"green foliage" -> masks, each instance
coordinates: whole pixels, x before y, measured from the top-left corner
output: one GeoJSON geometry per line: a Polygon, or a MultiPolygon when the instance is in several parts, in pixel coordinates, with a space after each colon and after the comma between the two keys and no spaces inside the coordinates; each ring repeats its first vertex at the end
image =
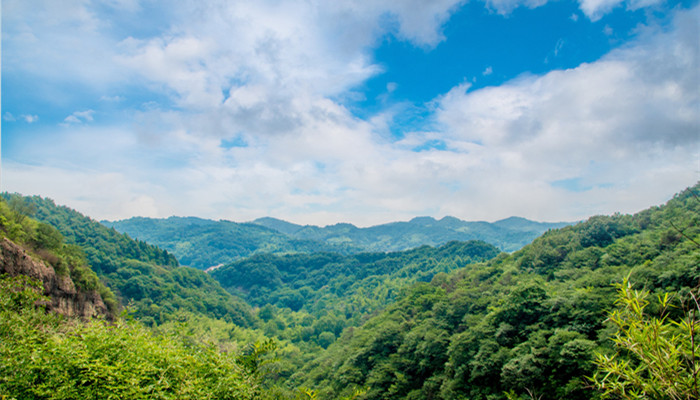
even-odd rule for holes
{"type": "MultiPolygon", "coordinates": [[[[32,378],[21,386],[41,389],[44,381],[58,382],[59,362],[22,349],[45,348],[74,358],[60,360],[71,372],[61,377],[75,388],[83,384],[108,397],[101,385],[112,384],[121,389],[127,380],[140,388],[121,395],[137,399],[143,388],[154,388],[165,379],[181,398],[195,398],[201,387],[225,399],[229,392],[217,392],[221,381],[241,398],[314,399],[595,399],[633,393],[653,398],[697,398],[697,303],[688,310],[670,307],[672,299],[690,299],[700,281],[700,205],[696,187],[683,191],[665,205],[630,215],[597,216],[579,224],[549,231],[513,254],[499,254],[495,248],[482,242],[453,243],[393,253],[256,255],[221,267],[212,274],[229,292],[242,296],[258,309],[257,321],[241,307],[240,319],[252,321],[247,329],[232,323],[231,298],[215,280],[200,271],[155,262],[159,253],[153,249],[141,253],[137,244],[132,255],[110,247],[108,239],[98,247],[89,244],[105,232],[79,218],[67,225],[68,216],[41,221],[69,232],[62,243],[81,245],[88,259],[101,261],[100,274],[125,299],[132,299],[143,322],[160,325],[150,330],[137,323],[120,321],[112,327],[141,343],[136,347],[123,347],[128,338],[109,332],[123,342],[113,343],[101,330],[113,328],[103,324],[91,331],[90,324],[66,325],[56,318],[12,306],[32,294],[21,289],[3,297],[11,321],[2,327],[0,345],[0,390],[8,391],[13,381],[32,378]],[[115,349],[144,353],[124,358],[150,367],[133,367],[140,378],[112,381],[104,371],[120,367],[98,343],[105,342],[115,349]],[[625,276],[640,285],[638,300],[620,301],[611,283],[622,282],[625,276]],[[175,367],[166,368],[148,348],[161,348],[175,367]],[[689,395],[674,396],[664,385],[670,381],[689,395]],[[261,383],[265,375],[284,384],[270,388],[261,383]],[[586,375],[601,383],[602,393],[593,389],[586,375]],[[275,337],[275,357],[266,354],[274,347],[268,338],[275,337]],[[98,380],[87,379],[93,365],[98,380]],[[214,368],[214,373],[199,375],[206,368],[214,368]],[[224,302],[209,301],[210,293],[224,302]],[[656,392],[643,388],[650,381],[656,392]],[[157,383],[150,371],[159,371],[157,383]],[[35,367],[36,359],[48,366],[35,367]]],[[[59,246],[51,232],[24,229],[30,218],[17,223],[11,215],[0,217],[3,231],[48,246],[59,246]]],[[[352,225],[337,225],[339,244],[354,233],[352,225]]],[[[523,221],[507,220],[502,224],[517,228],[523,221]]],[[[431,218],[413,221],[424,225],[437,224],[431,218]]],[[[459,222],[446,219],[443,224],[459,227],[459,222]]],[[[172,398],[172,391],[150,397],[172,398]]],[[[51,393],[72,393],[58,386],[51,393]]],[[[38,396],[30,390],[16,397],[38,396]]],[[[41,204],[35,215],[43,216],[41,204]]]]}
{"type": "Polygon", "coordinates": [[[89,292],[98,291],[111,314],[117,313],[118,303],[113,292],[104,285],[88,265],[85,254],[80,247],[70,244],[64,243],[64,238],[60,232],[50,225],[35,220],[29,216],[37,213],[37,206],[27,199],[20,196],[11,196],[7,201],[0,197],[0,237],[5,237],[22,246],[36,257],[44,261],[54,269],[57,275],[70,277],[79,292],[89,292]]]}
{"type": "Polygon", "coordinates": [[[305,342],[313,347],[311,351],[329,347],[346,327],[359,325],[369,314],[390,304],[401,291],[417,281],[430,280],[437,274],[449,272],[473,262],[487,260],[499,254],[496,248],[483,242],[472,241],[467,243],[451,242],[437,248],[425,246],[410,251],[389,253],[362,253],[354,255],[345,255],[326,253],[284,255],[259,255],[224,266],[212,272],[212,276],[231,292],[240,294],[252,305],[261,307],[258,315],[264,322],[264,330],[269,335],[297,343],[305,342]]]}
{"type": "MultiPolygon", "coordinates": [[[[610,337],[617,337],[604,319],[615,307],[616,293],[610,283],[621,282],[627,275],[653,295],[671,291],[687,297],[700,280],[700,204],[695,187],[677,195],[665,205],[630,215],[598,216],[577,225],[549,231],[521,250],[510,255],[502,255],[482,264],[471,264],[448,274],[435,274],[429,283],[418,283],[398,296],[395,301],[359,327],[345,330],[327,349],[289,379],[296,384],[317,390],[320,398],[331,399],[344,395],[356,387],[368,387],[360,399],[595,399],[601,397],[583,377],[595,375],[595,354],[615,354],[610,337]]],[[[678,386],[686,385],[698,370],[692,354],[697,354],[696,334],[691,335],[692,349],[686,333],[684,347],[677,341],[682,330],[697,329],[697,324],[676,309],[667,309],[668,319],[656,325],[641,324],[629,332],[640,340],[653,338],[650,329],[657,329],[667,352],[677,351],[678,357],[660,356],[650,363],[664,367],[667,382],[684,367],[678,386]]],[[[627,367],[648,379],[652,370],[640,368],[641,357],[621,351],[610,366],[621,372],[627,367]]],[[[608,388],[620,381],[611,373],[605,382],[608,388]]],[[[646,398],[673,398],[666,395],[648,393],[646,398]]],[[[664,303],[648,305],[654,311],[661,311],[664,303]]],[[[630,319],[623,319],[624,329],[631,329],[630,319]]]]}
{"type": "Polygon", "coordinates": [[[650,306],[649,292],[644,290],[634,290],[629,281],[617,285],[618,291],[617,308],[610,313],[609,319],[617,330],[612,339],[616,347],[616,352],[612,355],[597,353],[595,362],[598,369],[591,379],[592,383],[603,392],[603,398],[640,399],[652,398],[659,399],[690,400],[700,398],[700,388],[698,381],[700,370],[700,323],[698,319],[700,310],[696,294],[690,293],[690,310],[682,305],[678,306],[682,312],[672,313],[673,297],[668,294],[658,296],[656,305],[660,310],[659,315],[649,315],[646,310],[650,306]],[[677,314],[677,318],[672,318],[673,314],[677,314]]]}
{"type": "Polygon", "coordinates": [[[219,351],[215,345],[203,342],[193,342],[177,336],[155,334],[137,322],[120,320],[110,324],[99,321],[85,322],[63,320],[55,315],[46,313],[34,305],[39,299],[39,285],[23,277],[12,278],[2,277],[0,281],[0,397],[23,399],[254,399],[267,398],[268,392],[264,387],[260,366],[265,364],[266,353],[274,346],[268,343],[254,346],[254,351],[243,354],[219,351]]]}
{"type": "Polygon", "coordinates": [[[137,217],[116,222],[102,221],[107,225],[141,240],[161,246],[174,254],[182,264],[201,269],[205,269],[261,254],[282,254],[332,252],[346,255],[367,252],[403,251],[425,245],[440,246],[451,241],[482,240],[506,251],[517,250],[548,229],[568,225],[564,223],[540,223],[518,218],[511,218],[494,223],[480,222],[466,222],[448,216],[438,221],[431,218],[416,218],[408,222],[398,222],[366,228],[358,228],[349,224],[338,224],[322,228],[314,226],[302,226],[271,218],[263,218],[250,223],[236,223],[229,221],[215,221],[191,217],[174,217],[159,219],[137,217]]]}
{"type": "MultiPolygon", "coordinates": [[[[200,313],[216,318],[222,318],[240,325],[251,326],[255,324],[250,308],[245,302],[231,295],[206,273],[192,268],[180,267],[174,256],[155,246],[135,240],[86,217],[74,210],[56,205],[53,201],[36,196],[24,197],[14,194],[3,194],[8,201],[29,204],[35,210],[34,215],[40,221],[33,230],[24,229],[30,237],[23,239],[50,250],[56,247],[64,249],[53,263],[58,272],[66,265],[71,264],[70,274],[76,285],[108,295],[110,304],[117,305],[114,295],[109,296],[109,290],[101,285],[100,279],[117,294],[123,305],[131,302],[135,317],[150,323],[163,323],[180,310],[200,313]]],[[[11,222],[2,227],[9,232],[19,232],[15,236],[24,235],[11,222]]],[[[8,222],[14,218],[5,218],[8,222]]]]}
{"type": "Polygon", "coordinates": [[[504,251],[516,251],[549,229],[563,227],[568,223],[541,223],[514,217],[492,223],[463,221],[453,217],[445,217],[439,220],[428,217],[418,217],[406,222],[396,222],[364,228],[360,228],[344,223],[323,227],[297,225],[272,218],[262,218],[253,222],[279,231],[298,239],[309,240],[331,244],[349,246],[348,250],[372,252],[401,251],[425,245],[440,246],[451,241],[461,241],[480,240],[491,244],[504,251]]]}
{"type": "Polygon", "coordinates": [[[347,252],[346,246],[336,246],[308,240],[298,240],[271,229],[253,224],[241,224],[225,220],[215,221],[191,217],[172,217],[165,219],[157,219],[137,217],[116,222],[102,221],[106,225],[137,238],[157,245],[173,253],[182,264],[199,269],[205,269],[228,263],[257,254],[265,254],[306,253],[322,251],[330,251],[347,252]]]}

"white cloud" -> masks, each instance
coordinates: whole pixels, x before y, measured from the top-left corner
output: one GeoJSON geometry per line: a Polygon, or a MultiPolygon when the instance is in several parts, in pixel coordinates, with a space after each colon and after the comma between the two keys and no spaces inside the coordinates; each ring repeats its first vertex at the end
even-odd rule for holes
{"type": "Polygon", "coordinates": [[[501,14],[509,14],[515,9],[519,7],[536,8],[546,4],[549,0],[484,0],[487,6],[501,14]]]}
{"type": "Polygon", "coordinates": [[[700,96],[697,20],[698,8],[678,15],[678,26],[672,32],[646,37],[639,45],[615,51],[599,61],[563,71],[554,71],[542,76],[525,77],[497,87],[468,92],[465,87],[456,87],[440,99],[437,116],[453,147],[468,149],[464,156],[475,160],[475,167],[468,167],[463,171],[466,176],[480,177],[465,180],[465,186],[471,186],[472,207],[481,208],[489,199],[502,198],[501,208],[519,210],[515,203],[526,201],[524,208],[541,215],[557,210],[575,210],[576,201],[619,205],[621,211],[633,211],[653,196],[652,192],[671,193],[693,184],[698,175],[695,168],[700,150],[700,115],[697,108],[700,96]],[[571,193],[550,183],[568,179],[581,179],[590,190],[585,193],[571,193]]]}
{"type": "Polygon", "coordinates": [[[579,5],[581,10],[587,17],[593,21],[597,21],[615,8],[621,5],[626,5],[627,9],[632,10],[653,6],[662,3],[662,0],[579,0],[579,5]]]}
{"type": "MultiPolygon", "coordinates": [[[[3,0],[3,73],[10,72],[30,75],[35,79],[45,79],[57,82],[69,82],[80,87],[99,90],[116,81],[122,81],[123,74],[114,62],[114,43],[105,33],[106,24],[92,11],[90,2],[85,0],[69,0],[58,2],[50,0],[3,0]]],[[[48,101],[56,94],[46,96],[48,101]]],[[[38,89],[49,89],[39,85],[38,89]]]]}
{"type": "Polygon", "coordinates": [[[30,124],[35,122],[38,121],[38,115],[34,115],[24,114],[26,115],[21,115],[21,117],[25,122],[30,124]]]}
{"type": "Polygon", "coordinates": [[[89,122],[93,121],[94,110],[86,110],[84,111],[77,111],[68,116],[64,119],[64,123],[69,124],[79,124],[85,122],[89,122]]]}
{"type": "MultiPolygon", "coordinates": [[[[72,2],[78,18],[57,9],[55,19],[75,24],[79,34],[91,36],[86,49],[68,52],[69,34],[47,40],[50,25],[26,24],[9,30],[15,40],[28,45],[35,36],[36,54],[15,60],[17,66],[36,57],[62,67],[56,73],[79,77],[84,69],[105,69],[88,73],[86,84],[99,81],[105,90],[95,97],[107,101],[125,96],[111,87],[124,80],[162,95],[177,105],[170,110],[166,101],[149,104],[110,129],[93,125],[94,110],[77,111],[64,119],[71,127],[48,135],[44,149],[28,148],[20,155],[26,164],[3,165],[3,183],[12,190],[49,196],[98,218],[116,219],[133,215],[166,216],[173,214],[245,220],[272,214],[298,222],[322,224],[348,220],[362,225],[426,215],[453,215],[468,219],[495,219],[515,215],[544,219],[572,219],[598,212],[626,211],[663,201],[663,197],[693,183],[697,151],[698,68],[697,31],[692,30],[697,11],[679,18],[681,27],[657,38],[650,34],[643,44],[614,52],[601,61],[537,77],[524,77],[501,86],[472,91],[467,83],[436,99],[436,117],[443,130],[409,132],[397,143],[385,134],[393,109],[364,122],[333,100],[379,71],[366,52],[387,31],[423,47],[435,46],[442,38],[441,27],[459,1],[430,2],[429,8],[415,6],[415,1],[357,2],[203,2],[191,0],[172,10],[162,5],[168,20],[157,33],[124,38],[100,28],[88,2],[72,2]],[[577,178],[588,191],[573,194],[551,182],[577,178]],[[445,146],[427,146],[421,153],[412,150],[441,139],[445,146]],[[234,138],[245,146],[221,146],[234,138]],[[43,46],[57,45],[59,51],[44,52],[43,46]]],[[[24,2],[3,2],[3,13],[21,8],[17,18],[50,18],[42,11],[33,17],[24,2]]],[[[493,7],[536,6],[543,2],[493,2],[493,7]]],[[[112,2],[114,7],[139,11],[137,1],[112,2]]]]}

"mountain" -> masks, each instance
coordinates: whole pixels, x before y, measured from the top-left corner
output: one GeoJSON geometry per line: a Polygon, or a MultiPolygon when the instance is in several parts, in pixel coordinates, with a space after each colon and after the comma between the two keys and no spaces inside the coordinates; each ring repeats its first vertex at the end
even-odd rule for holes
{"type": "Polygon", "coordinates": [[[426,245],[436,246],[455,240],[460,241],[481,240],[494,245],[504,251],[511,252],[519,249],[547,230],[562,227],[571,224],[566,222],[554,223],[546,223],[531,221],[523,218],[513,217],[492,223],[480,221],[470,222],[447,216],[439,220],[429,217],[417,217],[407,222],[396,222],[364,228],[359,228],[353,225],[344,223],[324,227],[295,225],[288,222],[272,218],[264,218],[253,221],[252,223],[274,229],[298,239],[312,240],[335,245],[347,245],[360,248],[364,251],[399,251],[426,245]]]}
{"type": "MultiPolygon", "coordinates": [[[[698,398],[697,319],[700,271],[700,184],[675,195],[668,203],[631,215],[596,216],[578,224],[548,230],[531,243],[508,255],[481,241],[455,242],[397,252],[260,254],[229,263],[209,273],[178,265],[171,253],[105,227],[75,211],[41,198],[5,194],[0,202],[0,268],[14,276],[0,275],[0,392],[14,398],[155,398],[312,399],[543,399],[593,400],[614,386],[646,398],[698,398]],[[98,307],[61,307],[69,298],[98,294],[109,309],[115,298],[136,305],[136,320],[67,319],[45,312],[39,290],[47,284],[53,309],[89,319],[98,307]],[[70,278],[76,291],[62,297],[62,286],[50,283],[70,278]],[[586,378],[594,376],[607,382],[606,388],[586,378]],[[33,274],[43,279],[35,283],[22,277],[33,274]],[[279,344],[273,360],[264,355],[275,348],[279,344]],[[654,353],[653,363],[639,349],[654,353]],[[242,296],[256,307],[252,308],[237,298],[242,296]],[[632,370],[639,380],[621,373],[632,370]]],[[[461,220],[420,217],[408,223],[462,227],[461,220]]],[[[529,229],[529,221],[513,218],[498,222],[512,229],[529,229]]],[[[342,223],[334,228],[349,234],[361,228],[342,223]]]]}
{"type": "Polygon", "coordinates": [[[347,253],[352,250],[347,246],[338,246],[309,240],[297,239],[270,228],[255,224],[245,223],[237,223],[223,220],[217,221],[192,217],[173,217],[162,219],[136,217],[119,221],[102,221],[102,224],[141,240],[160,246],[175,255],[181,264],[200,269],[205,269],[218,266],[256,254],[267,253],[281,254],[290,253],[310,253],[320,251],[347,253]]]}
{"type": "Polygon", "coordinates": [[[27,216],[36,212],[36,204],[18,196],[13,196],[7,201],[0,197],[0,398],[23,399],[207,399],[252,400],[279,398],[268,395],[262,367],[268,362],[264,355],[274,347],[270,342],[252,345],[252,351],[220,348],[200,338],[194,338],[183,333],[189,326],[178,318],[178,331],[159,332],[136,320],[118,315],[114,295],[101,282],[86,262],[86,258],[80,247],[70,243],[53,227],[27,216]]]}
{"type": "Polygon", "coordinates": [[[67,317],[79,317],[87,320],[93,318],[113,320],[118,309],[114,294],[100,282],[97,276],[86,263],[85,258],[80,249],[65,242],[63,237],[55,228],[37,221],[20,212],[25,204],[15,201],[9,203],[0,198],[0,276],[16,279],[9,286],[19,288],[31,279],[36,281],[38,290],[47,298],[41,303],[50,311],[54,311],[67,317]]]}
{"type": "Polygon", "coordinates": [[[3,197],[11,202],[25,202],[31,209],[33,218],[57,231],[64,237],[67,244],[77,246],[84,255],[86,263],[107,287],[115,293],[123,306],[128,305],[135,316],[148,324],[159,324],[175,317],[176,312],[195,312],[215,318],[221,318],[243,326],[254,326],[252,311],[246,303],[225,291],[211,276],[197,269],[180,266],[173,255],[158,247],[117,232],[70,208],[57,205],[51,200],[37,196],[23,197],[19,195],[3,193],[3,197]]]}
{"type": "MultiPolygon", "coordinates": [[[[550,230],[517,252],[501,255],[483,264],[470,264],[448,275],[437,275],[429,282],[419,282],[398,296],[394,302],[355,329],[347,330],[323,352],[311,360],[289,379],[289,384],[315,388],[320,399],[334,399],[364,387],[363,399],[525,399],[600,399],[586,378],[596,372],[595,353],[610,355],[621,350],[613,344],[614,326],[609,322],[610,312],[623,304],[613,285],[629,281],[634,292],[649,291],[647,310],[642,314],[639,305],[616,315],[624,329],[639,330],[638,340],[654,340],[654,322],[632,328],[629,321],[663,313],[665,321],[679,321],[674,330],[657,333],[680,343],[681,327],[689,323],[698,324],[694,314],[700,275],[700,184],[677,195],[666,204],[631,215],[596,216],[576,225],[550,230]]],[[[685,377],[669,383],[672,389],[694,394],[681,398],[696,398],[698,391],[692,380],[699,363],[691,355],[692,333],[682,339],[686,345],[680,366],[671,373],[685,377]]],[[[646,363],[634,353],[620,353],[616,359],[636,368],[646,363]]],[[[672,398],[663,394],[647,392],[644,398],[672,398]]],[[[510,219],[503,223],[519,226],[523,221],[510,219]]],[[[640,387],[629,381],[627,392],[640,387]]],[[[661,357],[669,363],[672,357],[665,352],[661,357]]],[[[665,376],[671,371],[662,366],[660,374],[665,376]]],[[[654,352],[669,346],[650,346],[654,352]]],[[[605,379],[617,379],[607,373],[605,379]]]]}
{"type": "Polygon", "coordinates": [[[211,272],[212,276],[227,290],[245,299],[249,304],[259,307],[272,304],[279,309],[288,309],[294,312],[302,310],[317,317],[336,311],[338,315],[343,315],[341,325],[348,326],[357,323],[365,315],[384,307],[403,289],[418,281],[431,281],[436,274],[447,273],[470,264],[487,260],[497,256],[501,252],[492,245],[480,241],[458,242],[454,241],[435,248],[427,246],[401,252],[379,253],[360,253],[352,255],[328,253],[278,255],[257,255],[225,265],[211,272]]]}
{"type": "Polygon", "coordinates": [[[143,241],[162,247],[177,257],[181,264],[200,269],[215,267],[258,254],[280,254],[330,252],[348,255],[363,252],[383,252],[409,250],[423,245],[438,246],[451,241],[481,240],[491,244],[504,251],[515,251],[547,230],[564,226],[569,223],[541,223],[519,218],[511,218],[493,223],[463,221],[453,217],[447,217],[437,220],[430,217],[419,217],[407,222],[395,222],[361,229],[349,223],[341,223],[324,227],[300,225],[269,217],[258,219],[250,223],[239,223],[223,220],[216,221],[192,217],[172,217],[161,219],[136,217],[118,221],[101,221],[104,225],[143,241]]]}
{"type": "Polygon", "coordinates": [[[232,293],[243,298],[259,310],[260,325],[264,335],[289,343],[289,347],[297,349],[279,366],[277,374],[280,379],[286,379],[299,370],[338,338],[344,332],[359,326],[372,315],[382,310],[417,282],[426,282],[473,263],[489,260],[501,253],[494,246],[480,241],[450,242],[439,247],[422,246],[415,249],[399,252],[344,255],[333,253],[274,255],[257,255],[225,265],[211,272],[212,276],[232,293]]]}

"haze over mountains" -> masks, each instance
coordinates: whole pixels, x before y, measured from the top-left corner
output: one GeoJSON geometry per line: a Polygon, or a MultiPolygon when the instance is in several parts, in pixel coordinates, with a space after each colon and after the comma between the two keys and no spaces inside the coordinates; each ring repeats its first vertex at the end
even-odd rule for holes
{"type": "Polygon", "coordinates": [[[102,223],[134,238],[158,245],[173,253],[183,265],[204,269],[234,261],[251,255],[265,253],[283,254],[288,253],[333,252],[348,254],[363,252],[382,252],[407,250],[424,245],[437,246],[453,241],[482,240],[506,252],[518,250],[538,236],[550,229],[558,228],[571,224],[566,222],[547,223],[531,221],[523,218],[513,217],[491,223],[482,221],[464,221],[450,216],[437,220],[431,217],[417,217],[407,221],[389,223],[363,228],[347,223],[342,223],[321,227],[310,225],[300,225],[269,217],[261,218],[248,223],[239,223],[223,220],[217,221],[192,217],[174,217],[159,219],[138,217],[117,221],[102,221],[102,223]]]}

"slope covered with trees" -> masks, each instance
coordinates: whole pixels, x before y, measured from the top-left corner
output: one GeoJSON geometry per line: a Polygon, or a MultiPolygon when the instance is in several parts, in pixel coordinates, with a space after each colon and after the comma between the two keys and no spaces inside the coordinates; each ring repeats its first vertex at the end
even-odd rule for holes
{"type": "MultiPolygon", "coordinates": [[[[331,399],[358,388],[366,388],[365,399],[588,399],[600,397],[586,377],[595,374],[594,354],[613,354],[612,326],[606,322],[607,313],[612,310],[617,295],[612,284],[628,280],[654,294],[674,293],[677,308],[669,309],[670,317],[677,317],[688,309],[689,293],[697,289],[700,277],[700,205],[697,186],[677,195],[665,205],[651,208],[634,215],[597,216],[577,225],[547,232],[531,244],[511,255],[504,254],[484,264],[472,264],[449,275],[436,275],[431,282],[417,284],[384,311],[356,329],[348,330],[320,356],[291,378],[291,382],[318,389],[321,398],[331,399]]],[[[649,309],[658,310],[659,302],[650,297],[649,309]]],[[[635,363],[640,361],[624,352],[623,357],[635,363]]]]}
{"type": "Polygon", "coordinates": [[[316,241],[296,239],[272,229],[255,224],[237,223],[223,220],[217,221],[193,217],[173,217],[162,219],[137,217],[119,221],[101,221],[104,225],[125,233],[131,236],[162,247],[177,257],[181,264],[200,269],[214,267],[257,254],[313,253],[322,251],[345,253],[359,250],[350,246],[340,245],[336,246],[316,241]]]}
{"type": "Polygon", "coordinates": [[[12,278],[0,275],[0,398],[16,399],[214,399],[249,400],[272,398],[270,391],[263,386],[265,354],[272,347],[257,345],[244,352],[224,352],[211,343],[190,341],[185,337],[159,334],[137,322],[120,318],[109,324],[99,320],[85,321],[65,319],[36,305],[42,299],[39,290],[41,284],[22,275],[12,278]]]}
{"type": "MultiPolygon", "coordinates": [[[[55,266],[72,259],[75,253],[100,265],[91,282],[108,282],[123,302],[130,288],[141,288],[147,295],[136,300],[136,317],[147,324],[119,319],[114,323],[66,321],[37,307],[36,283],[18,278],[0,277],[0,396],[23,398],[79,398],[114,395],[123,398],[398,399],[563,399],[639,398],[629,394],[638,391],[643,398],[697,398],[700,325],[697,320],[700,274],[700,186],[695,185],[664,204],[633,215],[596,216],[576,225],[550,230],[517,252],[507,254],[481,241],[459,242],[392,253],[258,255],[230,263],[212,272],[216,280],[201,271],[162,263],[173,256],[144,243],[136,242],[81,215],[40,198],[9,197],[8,203],[0,202],[0,224],[5,235],[21,237],[39,258],[45,248],[55,266]],[[249,328],[228,313],[234,293],[256,307],[242,306],[249,328]],[[2,211],[11,202],[19,209],[45,219],[43,223],[2,211]],[[223,316],[209,310],[209,295],[224,302],[223,316]],[[278,361],[273,362],[264,355],[275,347],[278,361]],[[66,232],[64,239],[52,224],[66,232]],[[672,367],[656,368],[661,361],[672,367]],[[109,245],[123,240],[124,247],[109,245]]],[[[64,273],[90,274],[89,263],[68,263],[64,273]]]]}
{"type": "Polygon", "coordinates": [[[359,325],[371,314],[391,303],[402,291],[419,281],[430,281],[436,274],[444,274],[474,262],[484,261],[496,256],[499,252],[496,248],[483,242],[473,241],[469,242],[452,242],[437,248],[425,246],[409,251],[389,253],[364,253],[353,255],[343,255],[328,253],[283,255],[259,255],[232,263],[213,271],[211,275],[229,291],[242,297],[252,305],[261,308],[259,314],[264,332],[268,335],[311,347],[311,351],[316,351],[318,346],[327,347],[345,328],[359,325]]]}
{"type": "Polygon", "coordinates": [[[136,316],[148,324],[161,323],[173,317],[177,311],[191,311],[217,318],[223,318],[244,326],[252,326],[254,322],[250,307],[241,300],[227,293],[217,282],[204,272],[193,268],[179,266],[175,257],[166,251],[142,241],[138,241],[105,226],[69,208],[57,205],[51,200],[36,196],[24,197],[14,194],[3,194],[9,202],[26,202],[33,217],[47,226],[52,227],[63,235],[67,244],[77,246],[85,255],[87,262],[107,286],[114,291],[123,305],[130,304],[136,316]]]}
{"type": "Polygon", "coordinates": [[[34,205],[19,197],[14,197],[9,202],[0,197],[0,274],[6,274],[10,276],[31,276],[43,285],[43,294],[52,297],[46,305],[50,309],[68,315],[75,315],[83,317],[112,318],[119,309],[118,301],[112,291],[103,284],[88,264],[85,255],[80,247],[66,243],[60,232],[51,226],[27,217],[36,210],[34,205]]]}
{"type": "Polygon", "coordinates": [[[119,221],[101,221],[105,226],[112,227],[131,236],[166,249],[178,258],[181,264],[201,269],[206,269],[260,254],[284,254],[329,252],[347,255],[365,252],[383,252],[407,250],[425,245],[439,246],[452,241],[482,240],[495,246],[504,251],[516,251],[547,230],[567,225],[567,223],[542,223],[514,217],[492,223],[484,222],[467,222],[449,216],[438,220],[428,217],[415,218],[411,221],[390,223],[366,228],[359,228],[351,224],[339,224],[323,227],[298,225],[272,218],[262,218],[249,223],[237,223],[223,220],[217,221],[191,217],[173,217],[162,219],[136,217],[119,221]]]}
{"type": "Polygon", "coordinates": [[[464,221],[450,216],[437,220],[431,217],[416,217],[409,221],[390,223],[363,228],[359,228],[351,224],[343,223],[323,227],[297,225],[269,217],[256,220],[253,223],[269,227],[299,239],[312,240],[337,245],[347,245],[367,251],[401,251],[425,245],[438,246],[451,241],[481,240],[491,244],[504,251],[511,252],[519,249],[549,229],[559,228],[570,224],[565,222],[555,223],[546,223],[531,221],[523,218],[513,217],[491,223],[483,221],[464,221]]]}

